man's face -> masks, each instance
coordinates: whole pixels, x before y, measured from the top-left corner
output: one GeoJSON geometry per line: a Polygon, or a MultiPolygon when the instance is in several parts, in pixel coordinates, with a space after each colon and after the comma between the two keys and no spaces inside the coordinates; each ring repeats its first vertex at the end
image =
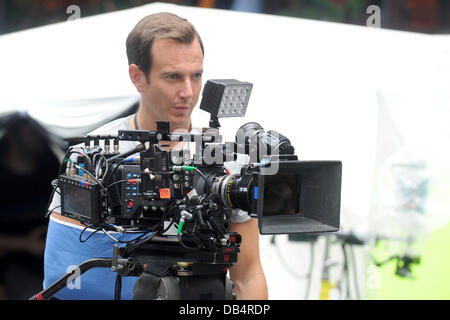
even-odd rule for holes
{"type": "Polygon", "coordinates": [[[150,116],[153,121],[170,121],[171,129],[184,128],[189,128],[191,114],[198,100],[202,85],[203,59],[203,54],[199,43],[196,38],[191,44],[185,44],[169,39],[164,39],[156,38],[153,43],[152,52],[152,64],[149,76],[149,81],[144,84],[141,89],[141,95],[145,114],[150,116]]]}

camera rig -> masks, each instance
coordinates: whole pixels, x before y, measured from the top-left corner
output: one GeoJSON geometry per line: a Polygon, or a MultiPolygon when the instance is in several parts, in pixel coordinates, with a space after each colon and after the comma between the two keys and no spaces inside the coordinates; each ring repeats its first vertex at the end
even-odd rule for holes
{"type": "MultiPolygon", "coordinates": [[[[233,299],[232,283],[227,277],[227,272],[237,261],[241,240],[241,235],[228,231],[232,210],[243,210],[253,218],[257,218],[260,234],[315,233],[338,231],[339,225],[341,174],[341,161],[299,161],[289,140],[274,130],[266,132],[258,123],[248,123],[238,130],[235,141],[222,143],[219,128],[218,116],[227,117],[235,113],[241,116],[245,111],[252,85],[232,80],[210,80],[205,86],[201,108],[211,113],[210,127],[204,128],[199,133],[171,131],[169,122],[157,122],[157,131],[135,130],[122,130],[115,135],[92,135],[70,140],[73,144],[85,142],[68,149],[61,167],[57,183],[60,190],[62,215],[75,219],[92,229],[103,232],[113,239],[112,232],[135,233],[137,237],[123,248],[115,247],[113,258],[92,259],[79,266],[81,273],[93,267],[107,267],[118,273],[118,279],[123,276],[139,276],[134,289],[134,299],[233,299]],[[239,154],[249,158],[238,174],[231,174],[225,163],[236,161],[239,154]],[[238,90],[243,97],[240,104],[228,104],[232,109],[224,109],[225,101],[234,101],[231,95],[238,90]],[[133,142],[137,146],[123,153],[119,153],[119,141],[133,142]],[[191,147],[193,143],[196,153],[191,153],[191,147]],[[179,145],[170,148],[167,143],[179,145]]],[[[32,299],[48,299],[65,286],[69,273],[32,299]]],[[[116,288],[116,297],[120,296],[120,280],[116,288]]]]}

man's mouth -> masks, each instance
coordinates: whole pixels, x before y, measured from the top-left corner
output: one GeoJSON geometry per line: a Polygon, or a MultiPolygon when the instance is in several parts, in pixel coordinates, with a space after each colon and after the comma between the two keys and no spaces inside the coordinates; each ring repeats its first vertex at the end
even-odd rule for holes
{"type": "Polygon", "coordinates": [[[190,107],[186,105],[175,105],[177,106],[173,106],[174,114],[178,116],[186,116],[188,113],[190,109],[190,107]]]}
{"type": "Polygon", "coordinates": [[[185,110],[189,109],[189,106],[185,105],[178,105],[173,107],[175,108],[173,109],[181,110],[185,110]]]}

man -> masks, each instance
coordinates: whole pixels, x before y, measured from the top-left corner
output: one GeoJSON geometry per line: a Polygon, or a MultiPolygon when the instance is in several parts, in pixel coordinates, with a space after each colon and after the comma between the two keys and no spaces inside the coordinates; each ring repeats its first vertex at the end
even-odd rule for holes
{"type": "MultiPolygon", "coordinates": [[[[136,115],[114,121],[94,131],[95,134],[104,133],[117,134],[117,130],[156,130],[156,121],[170,121],[171,130],[191,130],[191,113],[198,100],[202,85],[202,79],[204,48],[200,37],[191,23],[175,15],[167,13],[160,13],[147,16],[138,23],[129,35],[126,43],[130,78],[141,97],[139,109],[136,115]]],[[[113,243],[105,234],[92,232],[88,234],[93,237],[82,244],[80,233],[84,226],[75,220],[62,216],[58,210],[59,198],[56,194],[50,208],[55,208],[50,218],[45,257],[45,276],[44,287],[48,286],[69,270],[70,265],[76,265],[90,258],[111,256],[113,243]]],[[[238,256],[238,261],[230,270],[230,276],[235,285],[236,299],[267,299],[268,295],[266,282],[259,255],[259,236],[256,219],[251,219],[243,212],[235,211],[232,216],[229,230],[241,234],[242,238],[241,250],[238,256]]],[[[112,272],[107,272],[96,269],[85,273],[79,282],[75,281],[57,295],[56,298],[107,299],[114,297],[114,276],[112,272]]],[[[135,278],[125,277],[122,284],[122,297],[131,298],[135,278]]],[[[134,236],[126,235],[117,235],[123,241],[131,240],[134,236]]]]}

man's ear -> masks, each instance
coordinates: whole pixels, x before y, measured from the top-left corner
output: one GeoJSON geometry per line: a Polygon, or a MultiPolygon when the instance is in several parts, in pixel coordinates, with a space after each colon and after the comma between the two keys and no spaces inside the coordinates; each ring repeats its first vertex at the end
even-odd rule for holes
{"type": "Polygon", "coordinates": [[[140,68],[135,64],[130,64],[129,67],[129,73],[131,81],[139,92],[142,92],[143,88],[147,81],[144,72],[142,72],[140,68]]]}

